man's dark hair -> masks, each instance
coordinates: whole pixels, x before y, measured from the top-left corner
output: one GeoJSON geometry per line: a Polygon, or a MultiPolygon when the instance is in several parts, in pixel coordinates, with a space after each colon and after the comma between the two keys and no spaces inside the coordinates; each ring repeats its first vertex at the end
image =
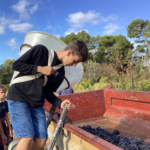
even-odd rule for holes
{"type": "Polygon", "coordinates": [[[88,49],[86,45],[83,41],[77,40],[76,40],[71,43],[66,47],[65,48],[64,50],[68,51],[66,50],[72,50],[73,55],[76,55],[82,58],[83,62],[85,62],[87,60],[88,56],[88,49]]]}

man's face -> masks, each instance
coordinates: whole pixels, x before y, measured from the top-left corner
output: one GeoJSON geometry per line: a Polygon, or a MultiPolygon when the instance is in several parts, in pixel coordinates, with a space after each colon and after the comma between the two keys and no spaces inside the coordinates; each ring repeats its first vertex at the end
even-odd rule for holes
{"type": "Polygon", "coordinates": [[[82,62],[82,58],[76,55],[73,55],[71,50],[69,50],[68,49],[67,54],[64,59],[63,62],[65,67],[66,66],[72,66],[76,67],[76,65],[80,62],[82,62]]]}
{"type": "Polygon", "coordinates": [[[6,93],[7,92],[0,89],[0,99],[6,98],[5,97],[6,93]]]}

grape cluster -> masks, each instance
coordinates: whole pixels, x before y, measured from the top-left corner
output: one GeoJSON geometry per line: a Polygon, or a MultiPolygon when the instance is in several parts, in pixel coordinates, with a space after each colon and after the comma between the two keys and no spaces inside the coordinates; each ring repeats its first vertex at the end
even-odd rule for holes
{"type": "Polygon", "coordinates": [[[114,130],[113,133],[111,133],[105,130],[100,128],[100,127],[95,128],[91,128],[93,127],[89,125],[85,126],[82,127],[78,126],[80,128],[84,130],[101,138],[121,148],[125,150],[150,150],[150,143],[146,142],[144,142],[144,140],[142,138],[138,137],[126,138],[120,135],[120,132],[118,130],[114,130]]]}

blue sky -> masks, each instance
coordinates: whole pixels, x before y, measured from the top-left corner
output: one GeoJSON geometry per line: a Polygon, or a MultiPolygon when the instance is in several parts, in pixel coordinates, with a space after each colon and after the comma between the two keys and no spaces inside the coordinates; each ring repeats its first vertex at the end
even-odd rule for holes
{"type": "MultiPolygon", "coordinates": [[[[43,31],[51,34],[58,37],[67,35],[72,32],[77,33],[82,30],[86,30],[91,36],[95,36],[99,34],[100,36],[122,34],[127,36],[127,32],[126,28],[132,21],[137,19],[150,20],[150,11],[149,13],[150,0],[88,0],[29,0],[2,0],[0,3],[0,64],[4,63],[5,59],[17,59],[20,45],[23,43],[25,34],[30,31],[43,31]]],[[[133,39],[129,39],[129,40],[133,42],[133,39]]]]}

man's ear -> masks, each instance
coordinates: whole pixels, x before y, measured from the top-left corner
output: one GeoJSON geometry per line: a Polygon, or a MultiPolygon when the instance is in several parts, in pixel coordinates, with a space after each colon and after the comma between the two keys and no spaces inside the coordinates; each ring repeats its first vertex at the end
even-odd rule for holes
{"type": "Polygon", "coordinates": [[[68,50],[67,52],[67,56],[71,55],[72,54],[72,50],[68,50]]]}

